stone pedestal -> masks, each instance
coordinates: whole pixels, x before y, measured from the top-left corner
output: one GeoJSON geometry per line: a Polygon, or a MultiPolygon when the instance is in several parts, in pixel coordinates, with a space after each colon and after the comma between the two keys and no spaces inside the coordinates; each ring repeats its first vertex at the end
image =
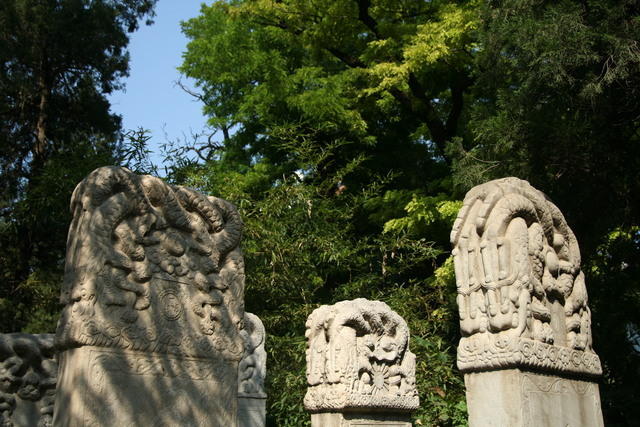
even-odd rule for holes
{"type": "Polygon", "coordinates": [[[389,426],[410,426],[410,413],[418,408],[419,401],[415,383],[415,355],[408,350],[409,331],[405,321],[382,302],[357,299],[352,301],[342,301],[330,306],[321,306],[310,315],[306,324],[308,345],[306,354],[307,364],[306,372],[308,387],[304,400],[305,409],[311,413],[312,427],[389,426]]]}
{"type": "Polygon", "coordinates": [[[601,411],[599,391],[597,382],[565,378],[554,375],[548,375],[524,371],[517,369],[507,369],[498,371],[478,372],[465,374],[465,381],[470,427],[512,427],[517,426],[528,427],[547,426],[570,427],[604,427],[601,411]]]}
{"type": "Polygon", "coordinates": [[[600,361],[592,347],[591,319],[578,242],[559,209],[542,193],[518,178],[505,178],[477,186],[468,192],[451,233],[458,295],[457,299],[462,337],[457,350],[458,366],[465,378],[470,427],[598,427],[603,425],[597,379],[602,373],[600,361]]]}

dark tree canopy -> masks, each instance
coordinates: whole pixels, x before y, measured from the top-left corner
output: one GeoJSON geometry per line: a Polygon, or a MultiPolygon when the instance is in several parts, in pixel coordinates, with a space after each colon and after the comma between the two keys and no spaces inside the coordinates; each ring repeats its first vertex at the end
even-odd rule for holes
{"type": "Polygon", "coordinates": [[[0,245],[5,250],[0,263],[2,318],[3,329],[13,330],[22,329],[36,310],[52,310],[64,251],[64,244],[69,218],[67,205],[70,192],[78,181],[95,167],[117,161],[120,137],[120,117],[111,113],[106,95],[121,87],[121,79],[128,75],[128,33],[136,29],[140,19],[151,15],[155,0],[124,1],[54,0],[7,0],[0,3],[0,245]]]}

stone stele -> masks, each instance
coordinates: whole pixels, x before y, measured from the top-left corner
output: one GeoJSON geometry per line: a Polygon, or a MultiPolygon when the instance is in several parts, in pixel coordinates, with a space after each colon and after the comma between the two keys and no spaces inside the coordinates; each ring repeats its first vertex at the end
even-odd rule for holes
{"type": "Polygon", "coordinates": [[[244,327],[241,332],[245,344],[243,357],[239,364],[238,375],[238,422],[240,427],[264,427],[266,423],[266,394],[264,386],[266,375],[265,329],[260,319],[254,314],[245,312],[244,327]]]}
{"type": "Polygon", "coordinates": [[[243,322],[244,264],[239,246],[242,222],[234,206],[223,200],[206,196],[184,187],[168,185],[158,178],[135,175],[125,168],[105,167],[94,171],[76,187],[71,200],[72,221],[68,238],[64,281],[61,297],[64,306],[55,337],[59,358],[59,371],[54,416],[54,426],[140,426],[144,425],[237,426],[238,364],[245,350],[241,332],[243,322]]]}
{"type": "Polygon", "coordinates": [[[14,333],[10,334],[0,334],[0,425],[4,427],[15,426],[30,426],[47,427],[51,426],[54,406],[57,370],[54,347],[54,336],[50,334],[34,335],[14,333]]]}
{"type": "Polygon", "coordinates": [[[307,349],[306,353],[308,390],[304,399],[304,407],[311,412],[312,427],[388,426],[399,427],[411,426],[409,413],[419,407],[419,401],[415,383],[415,355],[408,350],[409,331],[405,321],[383,302],[357,299],[350,301],[342,301],[330,306],[321,306],[310,315],[306,324],[307,349]]]}
{"type": "Polygon", "coordinates": [[[451,233],[457,286],[457,299],[462,337],[458,349],[457,367],[464,373],[470,426],[541,426],[603,426],[598,386],[595,381],[602,372],[600,361],[592,349],[591,322],[584,277],[580,267],[580,253],[577,241],[559,209],[542,193],[525,181],[515,178],[505,178],[474,187],[466,196],[451,233]]]}

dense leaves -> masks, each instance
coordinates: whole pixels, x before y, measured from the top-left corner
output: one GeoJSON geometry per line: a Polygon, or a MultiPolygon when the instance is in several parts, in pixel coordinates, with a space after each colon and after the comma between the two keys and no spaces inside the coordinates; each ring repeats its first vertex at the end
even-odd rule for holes
{"type": "Polygon", "coordinates": [[[223,133],[224,149],[201,168],[192,168],[185,181],[237,203],[248,227],[243,241],[247,263],[247,309],[262,317],[269,333],[269,419],[275,425],[299,425],[309,423],[300,404],[304,393],[304,322],[316,306],[359,297],[384,300],[408,320],[413,335],[412,348],[418,356],[418,380],[423,406],[414,419],[421,425],[454,425],[466,423],[462,382],[454,367],[457,327],[451,262],[447,260],[447,236],[459,204],[451,201],[451,187],[444,142],[457,135],[464,105],[461,89],[470,85],[471,33],[477,25],[474,5],[401,2],[331,1],[313,5],[300,1],[278,3],[259,1],[230,3],[218,2],[202,9],[202,15],[184,24],[184,32],[191,38],[181,71],[197,80],[210,125],[223,133]]]}
{"type": "Polygon", "coordinates": [[[246,309],[259,315],[267,328],[269,360],[268,391],[270,395],[268,417],[274,425],[300,426],[309,424],[309,418],[301,406],[305,390],[304,326],[307,317],[318,305],[361,297],[384,300],[408,321],[413,335],[412,348],[419,360],[421,400],[426,403],[416,416],[424,425],[450,424],[452,420],[462,421],[465,416],[461,377],[455,372],[452,351],[457,333],[453,271],[450,259],[438,268],[438,260],[445,259],[445,249],[421,237],[421,233],[444,235],[448,232],[460,204],[436,198],[409,203],[409,221],[391,223],[386,232],[363,233],[361,223],[369,215],[384,218],[384,207],[395,197],[384,197],[384,180],[375,181],[357,191],[344,189],[328,192],[338,178],[358,173],[366,162],[357,158],[328,176],[320,170],[341,147],[336,145],[319,150],[312,145],[290,145],[283,141],[289,154],[299,160],[302,171],[282,175],[274,181],[269,180],[270,165],[263,159],[246,168],[233,169],[226,161],[211,162],[192,172],[184,183],[234,202],[239,208],[245,224],[243,243],[247,272],[246,309]]]}
{"type": "Polygon", "coordinates": [[[605,375],[601,388],[606,425],[630,425],[639,417],[640,406],[632,390],[640,379],[640,348],[634,334],[640,321],[640,304],[638,267],[640,210],[637,195],[640,190],[640,141],[638,133],[640,106],[636,100],[640,83],[640,3],[636,1],[563,1],[559,2],[501,1],[482,8],[484,28],[479,32],[482,50],[478,55],[477,72],[480,77],[478,88],[483,94],[476,106],[471,124],[476,138],[473,146],[466,147],[455,168],[454,179],[467,185],[497,176],[514,175],[527,179],[551,196],[564,213],[580,241],[593,318],[594,347],[604,361],[605,375]]]}
{"type": "MultiPolygon", "coordinates": [[[[601,390],[606,425],[632,425],[640,410],[634,390],[640,379],[639,203],[640,143],[638,139],[640,80],[640,1],[578,1],[502,0],[495,1],[303,0],[219,0],[203,6],[199,16],[182,24],[189,39],[181,71],[198,82],[195,94],[218,137],[169,147],[168,179],[228,199],[237,205],[247,226],[243,241],[247,273],[246,308],[262,317],[268,331],[268,416],[270,425],[297,426],[310,423],[301,403],[304,392],[304,321],[316,306],[358,297],[384,300],[410,323],[412,349],[418,356],[417,378],[422,405],[415,417],[415,425],[448,426],[467,424],[463,382],[455,367],[455,347],[459,337],[448,233],[464,193],[475,184],[511,174],[526,179],[548,194],[562,210],[581,244],[593,318],[594,345],[606,368],[601,390]]],[[[127,35],[152,9],[154,1],[12,0],[0,5],[0,175],[2,179],[0,213],[1,320],[4,330],[49,331],[57,316],[54,284],[59,278],[67,217],[63,213],[73,185],[94,166],[126,160],[136,170],[153,170],[145,144],[149,137],[143,129],[128,133],[129,147],[118,145],[119,119],[110,113],[103,94],[118,88],[127,66],[127,35]]]]}
{"type": "MultiPolygon", "coordinates": [[[[190,168],[191,179],[206,175],[210,183],[230,177],[225,168],[238,170],[232,181],[250,179],[255,190],[240,206],[257,208],[259,222],[247,222],[262,232],[248,235],[247,249],[249,286],[260,287],[259,305],[248,299],[247,306],[266,318],[297,319],[282,331],[274,323],[270,342],[278,349],[283,341],[301,344],[301,321],[315,305],[358,296],[371,296],[391,302],[408,320],[417,336],[411,342],[424,362],[417,370],[425,404],[415,420],[429,426],[463,423],[462,385],[453,370],[456,320],[451,311],[452,284],[435,286],[447,282],[447,232],[462,194],[474,184],[511,174],[529,180],[558,203],[581,242],[593,313],[596,350],[602,355],[607,373],[602,389],[606,421],[623,425],[635,416],[638,405],[622,402],[638,376],[638,284],[633,275],[638,257],[638,203],[633,202],[639,186],[638,104],[634,99],[639,86],[638,2],[579,1],[415,2],[348,0],[319,2],[249,0],[213,3],[182,27],[190,40],[181,71],[197,80],[210,125],[223,133],[224,147],[211,147],[213,155],[204,169],[190,168]],[[325,153],[310,167],[294,148],[305,145],[325,153]],[[267,250],[255,245],[254,236],[274,243],[267,250]],[[604,338],[615,328],[615,345],[604,338]],[[608,291],[614,278],[619,278],[612,293],[608,291]],[[359,167],[344,171],[356,159],[359,167]]],[[[271,369],[270,412],[278,424],[294,424],[303,418],[287,408],[300,402],[279,390],[294,378],[279,360],[271,369]]],[[[290,364],[302,370],[302,359],[290,364]]]]}
{"type": "Polygon", "coordinates": [[[137,28],[139,19],[150,13],[156,0],[123,1],[50,0],[7,0],[0,3],[0,247],[4,248],[0,262],[0,321],[4,330],[51,330],[55,325],[58,310],[55,297],[60,283],[67,227],[69,222],[68,202],[71,192],[79,180],[95,167],[118,162],[121,153],[120,118],[110,112],[106,94],[121,87],[120,79],[128,73],[127,33],[137,28]]]}

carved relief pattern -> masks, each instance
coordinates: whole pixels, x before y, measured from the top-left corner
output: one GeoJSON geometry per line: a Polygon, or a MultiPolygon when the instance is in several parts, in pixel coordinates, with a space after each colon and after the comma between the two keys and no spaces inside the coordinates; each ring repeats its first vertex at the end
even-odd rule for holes
{"type": "Polygon", "coordinates": [[[266,398],[266,394],[264,386],[264,382],[266,375],[266,361],[267,357],[265,349],[265,339],[266,335],[264,326],[258,316],[251,313],[245,312],[244,327],[241,331],[244,343],[244,353],[238,367],[238,397],[266,398]]]}
{"type": "Polygon", "coordinates": [[[4,427],[15,426],[14,414],[25,401],[34,402],[38,414],[32,414],[31,419],[37,419],[37,427],[52,426],[52,420],[56,386],[57,366],[53,344],[53,335],[33,335],[17,334],[0,334],[0,425],[4,427]]]}
{"type": "Polygon", "coordinates": [[[136,175],[123,168],[105,167],[96,170],[78,185],[72,197],[71,206],[73,217],[67,244],[67,256],[61,302],[65,304],[56,336],[56,344],[61,349],[87,345],[176,354],[182,356],[240,358],[243,350],[240,332],[243,316],[244,264],[239,245],[243,225],[234,206],[221,199],[205,196],[191,189],[166,184],[158,178],[136,175]]]}
{"type": "MultiPolygon", "coordinates": [[[[131,375],[142,375],[173,378],[186,378],[194,380],[212,380],[221,381],[226,375],[224,366],[217,364],[205,359],[182,358],[173,356],[155,356],[143,353],[129,354],[125,355],[107,351],[97,352],[92,351],[91,366],[92,373],[98,372],[131,375]]],[[[97,389],[102,386],[98,374],[91,377],[97,379],[94,383],[97,389]]]]}
{"type": "Polygon", "coordinates": [[[385,409],[394,411],[407,412],[417,409],[419,404],[415,381],[415,355],[408,350],[409,331],[405,321],[383,302],[361,299],[343,301],[331,306],[321,306],[310,315],[306,323],[307,349],[306,356],[308,389],[304,401],[305,408],[310,411],[322,411],[342,409],[385,409]]]}
{"type": "Polygon", "coordinates": [[[580,269],[580,254],[577,241],[559,209],[540,192],[524,181],[516,178],[505,178],[477,186],[468,192],[451,233],[458,294],[457,298],[462,336],[458,351],[458,366],[462,371],[514,367],[518,366],[596,375],[602,372],[599,358],[592,350],[591,321],[584,276],[580,269]]]}

